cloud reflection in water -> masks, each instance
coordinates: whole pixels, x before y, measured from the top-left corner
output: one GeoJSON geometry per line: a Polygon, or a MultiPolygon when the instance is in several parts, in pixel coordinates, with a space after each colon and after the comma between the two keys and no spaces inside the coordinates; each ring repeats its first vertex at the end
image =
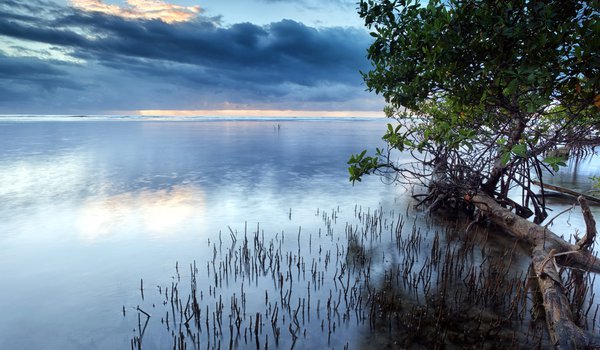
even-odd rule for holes
{"type": "Polygon", "coordinates": [[[205,208],[204,195],[200,188],[194,185],[181,185],[166,189],[145,189],[89,200],[80,208],[77,219],[77,229],[82,240],[89,242],[112,237],[121,233],[142,232],[156,238],[166,237],[186,231],[198,224],[202,218],[205,208]]]}

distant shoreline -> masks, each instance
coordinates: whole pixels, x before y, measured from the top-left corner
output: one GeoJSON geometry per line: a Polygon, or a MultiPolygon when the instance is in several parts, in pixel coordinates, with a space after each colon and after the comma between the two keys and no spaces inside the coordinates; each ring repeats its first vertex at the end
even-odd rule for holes
{"type": "Polygon", "coordinates": [[[323,117],[315,116],[250,116],[246,117],[238,116],[142,116],[120,115],[0,115],[0,122],[15,121],[13,122],[62,121],[150,121],[163,122],[186,121],[319,121],[323,120],[368,121],[375,121],[387,119],[384,117],[380,117],[366,116],[362,117],[358,116],[321,116],[323,117]]]}

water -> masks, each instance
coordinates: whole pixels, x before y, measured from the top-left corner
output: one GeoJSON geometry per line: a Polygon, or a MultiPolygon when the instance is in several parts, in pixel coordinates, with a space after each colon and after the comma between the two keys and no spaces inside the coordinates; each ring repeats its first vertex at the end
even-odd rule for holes
{"type": "Polygon", "coordinates": [[[155,286],[170,278],[176,261],[186,263],[202,259],[209,239],[215,240],[220,231],[228,232],[228,226],[238,230],[248,221],[253,226],[258,222],[270,232],[297,231],[299,225],[311,226],[316,209],[329,210],[339,205],[346,210],[356,204],[375,207],[382,203],[393,203],[398,191],[384,186],[374,179],[354,187],[348,182],[345,164],[349,155],[365,146],[379,143],[382,121],[245,121],[237,120],[200,122],[110,121],[22,121],[3,121],[0,132],[0,274],[2,281],[0,296],[0,348],[77,349],[128,347],[132,328],[121,315],[121,305],[135,305],[139,296],[139,282],[143,277],[149,286],[155,286]]]}
{"type": "MultiPolygon", "coordinates": [[[[409,257],[417,259],[410,271],[417,273],[426,265],[422,258],[433,251],[433,240],[437,233],[443,246],[461,246],[465,239],[446,235],[447,222],[433,222],[424,213],[412,211],[410,195],[404,187],[387,185],[374,176],[353,187],[349,182],[345,164],[350,154],[380,146],[386,120],[237,120],[132,120],[128,118],[16,118],[0,118],[0,310],[0,349],[128,349],[146,320],[137,307],[152,315],[143,338],[144,348],[172,348],[174,339],[164,320],[168,311],[173,322],[172,300],[164,291],[177,283],[183,309],[190,291],[190,277],[195,276],[204,314],[215,312],[222,297],[226,308],[220,337],[203,329],[202,348],[221,337],[226,348],[230,339],[230,307],[246,294],[246,311],[236,343],[240,347],[256,346],[243,332],[253,332],[248,318],[259,312],[264,313],[259,343],[275,347],[275,328],[271,323],[276,301],[279,308],[280,347],[290,348],[295,330],[299,347],[363,348],[373,344],[399,347],[385,327],[371,325],[368,308],[357,311],[358,297],[368,295],[357,289],[364,277],[364,262],[356,266],[356,257],[368,261],[373,287],[385,290],[386,280],[409,257]],[[271,245],[282,261],[291,261],[283,270],[283,288],[274,283],[273,270],[259,272],[249,263],[259,261],[271,245]],[[307,283],[312,283],[312,307],[297,325],[291,318],[306,298],[307,283]],[[221,263],[240,264],[246,251],[249,264],[229,271],[226,279],[221,263]],[[404,217],[405,228],[396,235],[398,217],[404,217]],[[415,228],[423,231],[419,239],[407,240],[415,228]],[[284,292],[288,291],[289,311],[283,312],[284,292]],[[329,298],[339,304],[335,310],[326,308],[329,298]],[[404,248],[422,241],[412,254],[404,248]],[[341,294],[354,285],[343,302],[341,294]],[[214,282],[215,273],[226,281],[214,282]],[[317,270],[322,282],[310,274],[317,270]],[[250,240],[244,251],[244,236],[250,240]],[[197,270],[189,269],[195,261],[197,270]]],[[[506,275],[512,278],[527,268],[528,261],[512,242],[499,239],[472,254],[467,263],[478,266],[509,253],[515,259],[506,275]]],[[[418,302],[421,291],[412,296],[410,290],[426,288],[424,282],[393,293],[403,294],[409,306],[418,302]]],[[[572,221],[557,221],[553,230],[572,230],[572,221]]],[[[595,164],[584,163],[584,172],[594,175],[595,164]]]]}

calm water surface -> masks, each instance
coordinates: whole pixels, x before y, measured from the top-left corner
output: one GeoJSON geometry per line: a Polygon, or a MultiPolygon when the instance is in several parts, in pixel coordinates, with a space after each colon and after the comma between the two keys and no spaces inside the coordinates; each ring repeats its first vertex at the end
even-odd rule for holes
{"type": "MultiPolygon", "coordinates": [[[[325,259],[334,259],[349,252],[348,227],[362,227],[356,212],[386,211],[391,223],[401,213],[422,229],[439,229],[420,213],[407,209],[411,200],[403,187],[388,185],[373,177],[353,187],[347,180],[346,162],[350,154],[380,146],[386,120],[273,120],[141,121],[86,120],[21,121],[15,118],[0,120],[0,308],[0,349],[129,349],[132,337],[139,333],[136,308],[138,304],[154,315],[144,340],[145,348],[171,348],[173,341],[160,318],[164,318],[162,290],[177,279],[175,265],[181,266],[182,275],[189,280],[189,264],[198,261],[199,289],[210,290],[213,296],[206,296],[206,302],[241,294],[237,281],[227,281],[217,294],[211,284],[209,260],[226,259],[236,252],[245,234],[259,233],[265,243],[274,242],[293,260],[301,257],[306,265],[316,264],[327,282],[338,276],[338,271],[323,269],[325,259]],[[145,299],[141,300],[140,285],[143,278],[145,299]],[[239,241],[233,243],[232,230],[239,241]]],[[[338,337],[328,338],[321,322],[303,322],[304,335],[298,347],[368,347],[372,340],[368,325],[357,321],[353,323],[343,319],[336,324],[338,337]]],[[[393,242],[384,243],[368,241],[370,254],[384,266],[395,263],[393,242]]],[[[271,306],[265,300],[265,289],[247,287],[248,298],[262,301],[259,309],[249,307],[250,314],[271,306]]],[[[579,177],[598,174],[597,158],[577,165],[579,177]]],[[[553,227],[569,236],[580,222],[577,214],[553,227]]],[[[337,292],[338,285],[314,289],[314,300],[337,292]]],[[[281,343],[282,348],[290,348],[290,335],[286,327],[281,343]]],[[[527,259],[517,260],[516,270],[526,266],[527,259]]],[[[560,183],[569,184],[569,175],[563,175],[560,183]]],[[[258,277],[245,282],[262,283],[258,277]]],[[[571,205],[557,201],[558,208],[571,205]]],[[[574,174],[574,165],[564,174],[574,174]]]]}
{"type": "Polygon", "coordinates": [[[0,274],[2,281],[0,292],[0,349],[91,349],[128,348],[133,326],[121,313],[121,306],[134,306],[138,303],[140,278],[152,287],[170,281],[176,261],[186,265],[195,260],[202,261],[210,250],[207,241],[216,240],[220,231],[242,230],[246,221],[253,227],[258,223],[270,234],[285,231],[296,232],[301,224],[308,228],[321,221],[314,212],[338,207],[347,214],[356,205],[379,207],[379,203],[395,203],[397,190],[371,180],[354,187],[348,182],[345,163],[349,154],[379,143],[383,121],[186,121],[168,122],[138,121],[47,121],[19,122],[8,120],[0,125],[0,274]]]}

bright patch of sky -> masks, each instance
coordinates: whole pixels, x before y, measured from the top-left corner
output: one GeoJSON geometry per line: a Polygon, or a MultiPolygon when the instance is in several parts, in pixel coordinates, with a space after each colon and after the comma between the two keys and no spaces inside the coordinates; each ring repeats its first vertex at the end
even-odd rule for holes
{"type": "MultiPolygon", "coordinates": [[[[183,12],[192,12],[200,8],[204,15],[210,17],[219,17],[224,25],[228,25],[245,22],[250,22],[255,24],[264,25],[284,19],[289,19],[313,26],[348,26],[363,27],[363,21],[357,16],[357,0],[218,0],[172,0],[168,2],[172,6],[177,7],[183,12]]],[[[148,3],[163,4],[167,2],[157,0],[56,0],[57,4],[68,5],[86,4],[102,7],[120,8],[131,13],[142,12],[150,7],[148,3]]]]}
{"type": "Polygon", "coordinates": [[[160,0],[127,0],[125,5],[112,4],[101,0],[70,0],[70,4],[74,7],[83,11],[90,12],[97,12],[129,19],[142,19],[149,20],[158,19],[168,23],[187,22],[193,20],[202,11],[199,5],[189,6],[184,6],[170,3],[160,0]]]}
{"type": "Polygon", "coordinates": [[[360,72],[370,69],[365,50],[372,41],[356,12],[356,4],[351,0],[123,0],[1,0],[0,5],[0,114],[99,114],[113,112],[139,114],[145,111],[170,111],[174,114],[201,111],[235,110],[264,111],[270,113],[302,111],[325,111],[333,115],[340,111],[344,113],[381,111],[383,99],[365,91],[360,72]]]}
{"type": "Polygon", "coordinates": [[[13,57],[36,57],[45,60],[55,60],[76,63],[84,63],[83,60],[73,57],[68,50],[56,46],[43,43],[26,41],[16,39],[12,39],[8,37],[2,37],[3,42],[0,46],[0,52],[3,52],[5,55],[13,57]]]}

